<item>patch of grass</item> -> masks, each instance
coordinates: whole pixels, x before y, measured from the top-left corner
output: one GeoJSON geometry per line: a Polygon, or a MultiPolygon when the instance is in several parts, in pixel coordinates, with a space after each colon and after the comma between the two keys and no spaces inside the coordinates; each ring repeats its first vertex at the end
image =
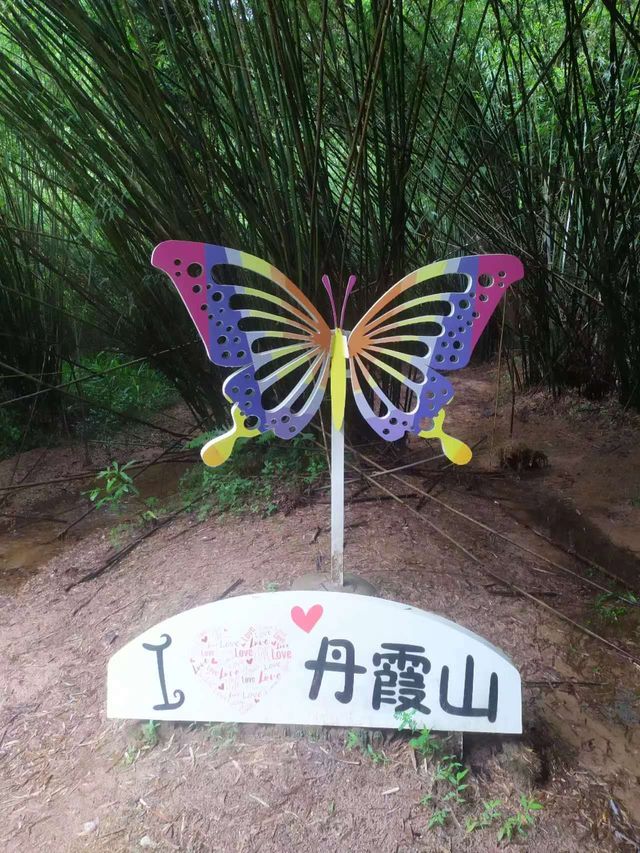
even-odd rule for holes
{"type": "MultiPolygon", "coordinates": [[[[290,501],[305,492],[326,473],[326,459],[321,450],[313,443],[311,434],[303,433],[290,441],[282,441],[269,432],[252,440],[240,439],[228,461],[218,468],[209,468],[199,463],[187,471],[180,482],[180,493],[184,503],[189,503],[201,497],[196,514],[201,521],[213,512],[240,514],[246,512],[269,515],[277,511],[281,501],[290,501]]],[[[218,433],[208,433],[189,443],[188,448],[199,448],[218,433]]]]}
{"type": "Polygon", "coordinates": [[[431,730],[427,728],[423,728],[417,735],[409,741],[410,747],[417,751],[424,759],[432,757],[442,750],[443,746],[442,742],[432,734],[431,730]]]}

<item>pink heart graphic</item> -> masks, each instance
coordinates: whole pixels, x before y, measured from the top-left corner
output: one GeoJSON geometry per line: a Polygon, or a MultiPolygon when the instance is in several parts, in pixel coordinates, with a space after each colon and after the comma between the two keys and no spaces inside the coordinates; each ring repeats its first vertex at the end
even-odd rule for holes
{"type": "Polygon", "coordinates": [[[291,611],[291,617],[294,623],[305,632],[308,633],[313,629],[323,614],[323,607],[319,604],[315,604],[305,613],[303,609],[298,606],[294,606],[291,611]]]}

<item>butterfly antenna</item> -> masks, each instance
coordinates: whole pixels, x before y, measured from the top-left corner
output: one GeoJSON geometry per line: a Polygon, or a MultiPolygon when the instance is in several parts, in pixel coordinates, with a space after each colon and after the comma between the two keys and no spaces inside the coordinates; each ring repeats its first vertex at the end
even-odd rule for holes
{"type": "Polygon", "coordinates": [[[340,321],[339,328],[343,328],[344,324],[345,315],[346,309],[346,305],[350,294],[357,280],[355,275],[351,275],[348,280],[347,286],[341,309],[340,321]]]}
{"type": "Polygon", "coordinates": [[[328,293],[332,310],[334,325],[336,327],[338,326],[337,319],[337,315],[335,302],[330,281],[328,275],[324,274],[321,279],[324,286],[328,293]]]}

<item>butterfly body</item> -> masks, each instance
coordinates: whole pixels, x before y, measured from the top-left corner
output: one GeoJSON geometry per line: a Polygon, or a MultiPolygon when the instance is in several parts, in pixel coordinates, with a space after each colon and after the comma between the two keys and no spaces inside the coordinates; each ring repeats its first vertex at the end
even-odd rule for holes
{"type": "MultiPolygon", "coordinates": [[[[167,241],[155,247],[151,263],[168,274],[176,287],[202,339],[212,363],[235,369],[223,383],[223,392],[247,430],[257,433],[271,430],[280,438],[291,439],[303,429],[318,410],[330,381],[334,427],[341,429],[349,384],[361,415],[382,438],[392,442],[410,433],[441,439],[444,451],[458,465],[469,460],[470,452],[463,443],[446,435],[442,429],[443,409],[453,397],[453,386],[439,371],[464,368],[481,334],[507,288],[524,274],[520,260],[510,255],[468,256],[430,264],[405,276],[377,300],[348,334],[343,328],[346,300],[356,280],[350,277],[339,320],[327,276],[322,277],[333,307],[334,328],[329,326],[312,302],[279,270],[258,257],[226,247],[186,241],[167,241]],[[223,282],[224,269],[229,267],[257,274],[268,281],[270,290],[223,282]],[[443,276],[454,277],[459,289],[425,294],[421,286],[443,276]],[[393,386],[396,390],[393,401],[384,389],[393,386]],[[431,429],[422,429],[425,418],[432,423],[431,429]]],[[[208,459],[219,458],[210,449],[208,459]]]]}

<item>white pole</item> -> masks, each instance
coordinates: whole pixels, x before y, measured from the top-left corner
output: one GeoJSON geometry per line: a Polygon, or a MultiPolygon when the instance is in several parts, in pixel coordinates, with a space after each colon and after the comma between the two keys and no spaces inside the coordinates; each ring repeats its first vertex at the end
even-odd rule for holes
{"type": "Polygon", "coordinates": [[[331,582],[343,587],[344,553],[344,421],[341,428],[337,430],[332,417],[331,422],[331,582]]]}

